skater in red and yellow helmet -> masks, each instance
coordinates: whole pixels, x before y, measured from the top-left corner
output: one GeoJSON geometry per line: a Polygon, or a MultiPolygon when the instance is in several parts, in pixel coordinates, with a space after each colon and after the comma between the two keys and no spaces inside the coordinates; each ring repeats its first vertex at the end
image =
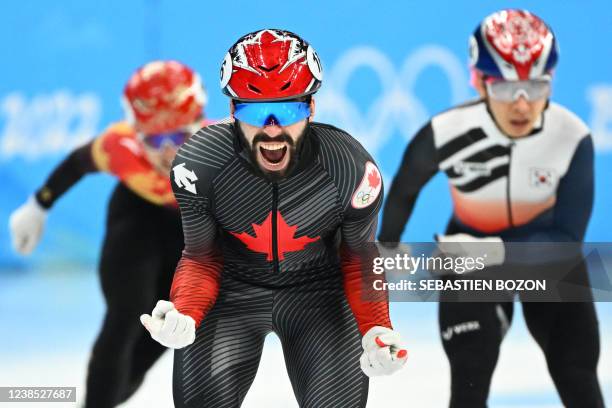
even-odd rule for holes
{"type": "Polygon", "coordinates": [[[179,146],[207,122],[204,118],[206,95],[198,75],[188,67],[176,61],[154,61],[143,66],[132,75],[125,87],[123,97],[126,119],[110,126],[92,141],[76,149],[54,169],[44,184],[11,216],[10,225],[14,248],[25,256],[33,251],[42,235],[48,211],[58,199],[87,173],[108,172],[119,180],[109,202],[105,236],[99,267],[102,288],[107,306],[105,318],[90,358],[85,407],[113,407],[130,397],[142,382],[145,374],[165,349],[150,338],[138,323],[140,311],[152,308],[156,299],[169,293],[172,277],[183,246],[183,239],[179,213],[169,180],[170,166],[179,146]]]}

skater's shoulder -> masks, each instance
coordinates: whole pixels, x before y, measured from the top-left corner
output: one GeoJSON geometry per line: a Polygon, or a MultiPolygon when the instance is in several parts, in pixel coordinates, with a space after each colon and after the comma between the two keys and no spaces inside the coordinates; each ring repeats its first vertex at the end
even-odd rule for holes
{"type": "Polygon", "coordinates": [[[179,149],[175,161],[179,159],[185,160],[216,169],[220,169],[235,156],[234,143],[234,134],[231,123],[221,122],[204,126],[188,139],[179,149]]]}
{"type": "Polygon", "coordinates": [[[578,141],[590,134],[590,129],[579,116],[567,108],[557,103],[550,101],[544,113],[544,127],[546,131],[553,134],[557,137],[557,135],[563,135],[569,138],[575,139],[578,141]]]}
{"type": "Polygon", "coordinates": [[[335,163],[344,167],[349,166],[358,166],[362,165],[367,161],[372,161],[371,157],[358,140],[346,131],[329,124],[314,122],[311,125],[313,136],[317,141],[319,146],[319,161],[328,165],[335,163]]]}
{"type": "Polygon", "coordinates": [[[135,129],[128,122],[116,122],[111,124],[98,135],[93,142],[92,147],[92,156],[98,167],[102,170],[107,170],[110,168],[119,166],[123,167],[136,161],[139,162],[143,160],[144,154],[142,146],[138,141],[135,129]]]}
{"type": "Polygon", "coordinates": [[[212,148],[218,150],[231,152],[233,149],[233,138],[234,140],[233,124],[227,119],[225,119],[220,121],[206,125],[189,138],[186,144],[195,144],[212,148]]]}
{"type": "Polygon", "coordinates": [[[137,140],[137,133],[133,126],[131,126],[128,122],[124,121],[120,121],[118,122],[114,122],[110,124],[97,136],[96,141],[106,145],[121,144],[122,141],[129,140],[137,140]]]}
{"type": "Polygon", "coordinates": [[[366,174],[372,174],[373,178],[380,174],[373,158],[361,144],[347,132],[333,126],[325,124],[313,123],[312,128],[315,136],[318,140],[319,146],[317,159],[322,168],[327,172],[333,181],[340,195],[340,200],[346,209],[356,191],[355,188],[367,178],[366,174]]]}

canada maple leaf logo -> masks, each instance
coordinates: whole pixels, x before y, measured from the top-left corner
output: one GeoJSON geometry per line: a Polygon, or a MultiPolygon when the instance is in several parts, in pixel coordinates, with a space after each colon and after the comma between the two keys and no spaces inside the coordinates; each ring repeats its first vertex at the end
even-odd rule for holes
{"type": "MultiPolygon", "coordinates": [[[[273,261],[272,228],[272,213],[271,211],[264,221],[260,224],[252,223],[255,236],[251,236],[246,232],[239,233],[229,232],[243,242],[252,251],[267,254],[266,261],[273,261]]],[[[280,211],[277,211],[277,242],[278,258],[280,261],[284,260],[284,253],[303,250],[307,244],[320,240],[319,236],[313,238],[306,236],[295,238],[295,233],[298,227],[297,225],[288,225],[285,221],[280,211]]]]}
{"type": "Polygon", "coordinates": [[[278,73],[282,72],[285,68],[303,58],[306,57],[306,49],[297,38],[278,30],[262,30],[240,42],[233,51],[233,61],[234,65],[252,72],[258,75],[264,74],[256,69],[262,69],[267,72],[272,69],[278,68],[278,61],[287,60],[284,64],[278,71],[278,73]],[[267,52],[261,57],[259,50],[264,46],[267,52]]]}
{"type": "Polygon", "coordinates": [[[368,183],[371,188],[375,189],[379,184],[381,180],[378,172],[376,169],[372,169],[370,173],[368,175],[368,183]]]}
{"type": "Polygon", "coordinates": [[[365,163],[365,169],[361,180],[358,186],[352,195],[351,204],[353,208],[360,209],[365,208],[375,202],[382,190],[382,181],[380,173],[375,164],[369,161],[365,163]]]}

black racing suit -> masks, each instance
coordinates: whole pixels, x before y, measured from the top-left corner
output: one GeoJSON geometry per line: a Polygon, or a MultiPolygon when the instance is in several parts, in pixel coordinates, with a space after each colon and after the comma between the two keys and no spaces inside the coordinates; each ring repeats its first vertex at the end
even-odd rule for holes
{"type": "Polygon", "coordinates": [[[308,126],[297,155],[297,165],[286,178],[273,182],[264,177],[253,164],[233,124],[212,125],[200,131],[181,147],[173,164],[173,189],[181,210],[186,246],[173,281],[171,298],[180,312],[193,317],[198,328],[195,343],[175,352],[174,399],[177,407],[239,407],[255,376],[266,334],[276,332],[282,344],[288,373],[300,407],[364,407],[367,399],[367,379],[360,369],[361,335],[374,326],[390,327],[386,293],[368,295],[364,290],[364,275],[371,267],[373,241],[382,194],[381,176],[371,158],[351,136],[331,126],[313,123],[308,126]]]}
{"type": "MultiPolygon", "coordinates": [[[[590,216],[593,198],[593,148],[588,128],[573,114],[561,106],[550,103],[531,134],[523,138],[510,139],[499,130],[484,101],[478,101],[449,110],[436,116],[420,130],[408,146],[399,169],[393,181],[385,207],[379,240],[383,242],[398,242],[421,189],[438,171],[445,171],[455,207],[446,234],[466,233],[475,236],[498,236],[507,243],[582,242],[590,216]]],[[[523,303],[524,316],[531,334],[544,352],[550,373],[565,407],[602,407],[603,402],[596,372],[599,350],[598,324],[589,289],[586,301],[578,303],[523,303]]],[[[501,341],[512,317],[513,302],[485,303],[451,302],[452,296],[442,293],[439,314],[442,341],[451,366],[452,386],[450,407],[486,407],[491,378],[497,361],[501,341]]],[[[521,272],[527,275],[557,268],[564,263],[576,260],[552,259],[544,261],[536,244],[523,247],[521,257],[534,263],[523,266],[521,272]]],[[[588,276],[585,264],[579,260],[572,277],[588,287],[588,276]]]]}

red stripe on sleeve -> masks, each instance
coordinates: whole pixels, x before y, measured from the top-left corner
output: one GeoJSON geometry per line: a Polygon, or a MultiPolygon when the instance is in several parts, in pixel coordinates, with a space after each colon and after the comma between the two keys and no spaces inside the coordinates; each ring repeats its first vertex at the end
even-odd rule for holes
{"type": "Polygon", "coordinates": [[[222,264],[220,259],[216,257],[209,258],[204,262],[195,260],[183,255],[178,265],[174,276],[170,294],[170,298],[179,312],[187,315],[193,318],[197,328],[203,319],[213,306],[216,301],[219,290],[222,264]]]}
{"type": "Polygon", "coordinates": [[[373,285],[374,280],[384,280],[384,275],[376,275],[372,273],[370,260],[374,258],[376,249],[372,244],[365,244],[363,253],[357,254],[344,246],[341,252],[342,263],[341,264],[344,282],[344,288],[347,299],[362,335],[375,326],[380,326],[392,328],[389,315],[388,300],[388,295],[386,291],[380,291],[374,290],[373,285]]]}

